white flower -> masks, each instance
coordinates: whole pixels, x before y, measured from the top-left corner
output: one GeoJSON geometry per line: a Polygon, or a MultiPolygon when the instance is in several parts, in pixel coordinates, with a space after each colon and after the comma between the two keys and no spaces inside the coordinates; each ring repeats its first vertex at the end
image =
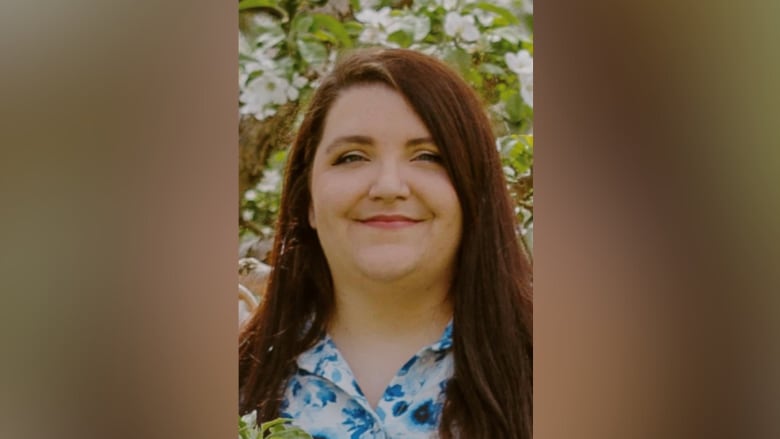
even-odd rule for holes
{"type": "Polygon", "coordinates": [[[379,0],[360,0],[360,9],[362,10],[371,9],[375,9],[379,4],[379,0]]]}
{"type": "Polygon", "coordinates": [[[239,32],[238,37],[238,49],[239,53],[250,53],[252,50],[252,46],[243,34],[239,32]]]}
{"type": "Polygon", "coordinates": [[[517,75],[520,83],[520,93],[523,99],[529,106],[533,108],[533,58],[527,50],[521,50],[516,53],[507,53],[505,56],[507,67],[517,75]]]}
{"type": "Polygon", "coordinates": [[[522,0],[522,10],[527,14],[533,14],[533,0],[522,0]]]}
{"type": "Polygon", "coordinates": [[[445,33],[452,37],[459,37],[466,41],[472,42],[477,40],[480,35],[479,31],[475,25],[473,16],[462,16],[456,12],[449,12],[445,18],[445,33]]]}
{"type": "Polygon", "coordinates": [[[264,75],[270,79],[265,85],[265,89],[269,95],[269,98],[274,104],[281,105],[287,102],[287,92],[289,88],[289,82],[284,78],[268,75],[264,75]]]}
{"type": "Polygon", "coordinates": [[[378,11],[371,9],[365,9],[355,14],[355,18],[365,25],[358,39],[360,42],[372,45],[388,45],[387,39],[389,33],[388,28],[393,25],[393,20],[391,16],[391,7],[384,7],[378,11]]]}
{"type": "Polygon", "coordinates": [[[482,26],[488,27],[492,25],[494,21],[496,15],[492,12],[486,11],[479,9],[474,9],[473,13],[482,26]]]}
{"type": "Polygon", "coordinates": [[[256,27],[269,27],[278,26],[278,21],[270,15],[266,13],[259,13],[254,15],[252,19],[256,27]]]}
{"type": "Polygon", "coordinates": [[[456,8],[458,4],[458,0],[437,0],[436,3],[440,6],[442,6],[445,10],[450,11],[451,11],[456,8]]]}
{"type": "Polygon", "coordinates": [[[529,106],[529,107],[533,108],[533,76],[531,75],[521,79],[520,94],[523,99],[529,106]]]}
{"type": "Polygon", "coordinates": [[[395,18],[386,28],[386,32],[388,35],[400,30],[401,30],[411,35],[414,41],[420,41],[428,35],[430,31],[430,19],[425,15],[420,16],[410,15],[405,15],[395,18]]]}
{"type": "Polygon", "coordinates": [[[411,16],[404,17],[405,22],[413,29],[413,37],[414,41],[420,41],[426,37],[430,32],[430,21],[429,17],[425,15],[419,16],[409,15],[411,16]]]}
{"type": "Polygon", "coordinates": [[[295,72],[293,77],[292,84],[296,88],[300,89],[307,85],[309,81],[306,77],[302,76],[297,72],[295,72]]]}
{"type": "Polygon", "coordinates": [[[242,420],[246,423],[251,426],[256,425],[257,413],[258,412],[254,411],[250,413],[243,416],[242,415],[242,420]]]}
{"type": "Polygon", "coordinates": [[[247,200],[253,201],[254,200],[257,198],[257,193],[255,190],[251,189],[250,189],[245,192],[244,197],[247,200]]]}
{"type": "Polygon", "coordinates": [[[286,95],[289,101],[294,101],[298,99],[299,95],[299,90],[293,86],[289,86],[287,89],[286,95]]]}
{"type": "Polygon", "coordinates": [[[265,192],[271,192],[276,191],[278,186],[281,181],[282,177],[279,171],[274,169],[270,169],[264,172],[263,178],[260,183],[256,187],[258,191],[265,192]]]}
{"type": "Polygon", "coordinates": [[[242,91],[239,100],[244,103],[240,111],[244,114],[254,114],[258,120],[262,120],[269,116],[275,114],[276,110],[271,105],[284,105],[293,94],[297,99],[297,90],[290,94],[290,84],[288,80],[271,73],[265,73],[251,80],[242,91]]]}
{"type": "Polygon", "coordinates": [[[289,85],[287,92],[287,96],[290,101],[294,101],[298,99],[300,89],[304,87],[308,83],[308,79],[297,72],[294,72],[292,80],[289,85]]]}
{"type": "Polygon", "coordinates": [[[392,19],[390,15],[391,11],[391,7],[385,7],[379,10],[367,9],[362,10],[355,15],[355,18],[359,21],[365,24],[376,27],[385,27],[389,25],[392,19]]]}
{"type": "Polygon", "coordinates": [[[516,53],[507,53],[505,56],[506,63],[508,68],[519,76],[533,75],[533,59],[527,50],[521,50],[515,54],[516,53]]]}
{"type": "MultiPolygon", "coordinates": [[[[248,434],[250,439],[257,439],[259,435],[259,430],[256,419],[257,415],[256,410],[251,413],[243,416],[242,415],[241,420],[246,423],[247,429],[248,434]]],[[[239,434],[239,439],[242,437],[239,434]]],[[[240,304],[239,309],[240,311],[240,304]]]]}
{"type": "Polygon", "coordinates": [[[244,62],[244,68],[246,72],[265,71],[271,71],[275,69],[277,65],[275,58],[278,52],[278,48],[265,48],[261,47],[248,54],[253,60],[244,62]]]}
{"type": "Polygon", "coordinates": [[[371,45],[383,45],[387,43],[388,33],[376,27],[370,26],[366,26],[361,33],[358,39],[360,42],[371,45]]]}
{"type": "Polygon", "coordinates": [[[252,210],[248,209],[243,209],[241,215],[244,221],[251,221],[253,218],[254,214],[252,210]]]}

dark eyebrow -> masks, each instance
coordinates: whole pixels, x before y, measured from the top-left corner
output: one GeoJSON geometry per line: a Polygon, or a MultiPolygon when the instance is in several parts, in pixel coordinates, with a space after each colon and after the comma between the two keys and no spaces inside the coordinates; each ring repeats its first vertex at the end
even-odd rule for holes
{"type": "Polygon", "coordinates": [[[435,143],[432,138],[428,137],[424,137],[426,138],[416,138],[411,140],[406,143],[406,148],[417,146],[423,144],[428,144],[435,145],[435,143]]]}
{"type": "MultiPolygon", "coordinates": [[[[331,150],[343,144],[351,144],[374,145],[374,139],[368,136],[356,135],[351,135],[349,136],[342,136],[335,139],[325,148],[325,154],[330,153],[331,150]]],[[[428,137],[418,138],[409,140],[404,147],[408,148],[424,144],[435,144],[432,138],[428,137]]]]}
{"type": "Polygon", "coordinates": [[[358,135],[351,135],[349,136],[345,136],[339,137],[333,140],[325,149],[325,153],[329,153],[333,149],[340,145],[345,144],[354,144],[373,145],[374,141],[371,137],[358,135]]]}

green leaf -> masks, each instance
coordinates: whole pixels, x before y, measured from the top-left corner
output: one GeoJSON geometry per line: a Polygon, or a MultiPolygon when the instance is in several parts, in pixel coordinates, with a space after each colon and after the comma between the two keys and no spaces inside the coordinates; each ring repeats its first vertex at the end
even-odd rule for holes
{"type": "Polygon", "coordinates": [[[464,49],[456,47],[448,50],[445,54],[444,59],[452,65],[456,67],[459,71],[463,73],[468,71],[471,66],[471,56],[464,49]]]}
{"type": "Polygon", "coordinates": [[[285,424],[292,421],[292,419],[288,418],[278,418],[271,421],[269,421],[261,423],[261,432],[265,433],[265,432],[274,427],[281,425],[283,426],[285,424]]]}
{"type": "Polygon", "coordinates": [[[534,53],[534,45],[532,41],[523,41],[521,44],[521,49],[523,49],[528,50],[532,57],[534,53]]]}
{"type": "Polygon", "coordinates": [[[300,429],[293,427],[293,428],[279,432],[273,433],[266,438],[268,439],[312,439],[312,436],[300,429]]]}
{"type": "Polygon", "coordinates": [[[396,43],[400,45],[401,47],[406,48],[410,46],[414,42],[413,37],[414,36],[403,30],[398,30],[389,35],[388,36],[388,41],[396,43]]]}
{"type": "Polygon", "coordinates": [[[533,148],[533,144],[534,136],[531,134],[527,135],[520,135],[519,137],[520,141],[524,143],[528,148],[530,150],[534,149],[533,148]]]}
{"type": "Polygon", "coordinates": [[[269,158],[268,164],[270,168],[278,169],[282,169],[286,162],[288,154],[288,149],[283,149],[272,154],[269,158]]]}
{"type": "Polygon", "coordinates": [[[239,2],[239,11],[242,11],[254,8],[259,8],[270,9],[274,11],[279,14],[281,22],[287,22],[289,19],[289,15],[285,10],[278,6],[277,2],[273,0],[243,0],[239,2]]]}
{"type": "Polygon", "coordinates": [[[523,112],[523,101],[521,97],[517,91],[513,90],[508,93],[507,99],[504,99],[507,115],[512,122],[518,122],[522,120],[523,112]]]}
{"type": "Polygon", "coordinates": [[[484,63],[479,66],[479,71],[491,75],[500,76],[504,76],[506,73],[503,68],[498,65],[491,63],[484,63]]]}
{"type": "Polygon", "coordinates": [[[245,421],[242,420],[240,416],[239,417],[239,425],[238,429],[239,437],[242,439],[249,439],[249,429],[245,421]]]}
{"type": "Polygon", "coordinates": [[[302,58],[310,65],[318,65],[323,63],[327,58],[328,52],[325,46],[320,42],[313,39],[306,39],[302,38],[297,41],[297,47],[302,58]]]}
{"type": "Polygon", "coordinates": [[[341,46],[348,48],[352,47],[352,41],[344,25],[338,20],[332,16],[320,13],[312,14],[314,27],[316,29],[322,29],[328,32],[334,36],[341,46]]]}
{"type": "Polygon", "coordinates": [[[475,88],[480,89],[484,82],[483,76],[480,73],[478,69],[470,68],[464,73],[464,76],[468,82],[475,86],[475,88]]]}
{"type": "Polygon", "coordinates": [[[338,42],[332,34],[327,32],[320,29],[318,29],[313,31],[313,32],[309,34],[315,38],[320,41],[334,44],[338,42]]]}
{"type": "Polygon", "coordinates": [[[296,33],[300,34],[304,34],[309,32],[314,21],[314,19],[311,15],[303,13],[298,13],[293,20],[292,27],[296,33]]]}
{"type": "Polygon", "coordinates": [[[354,21],[350,21],[343,23],[345,30],[352,40],[357,38],[360,34],[364,28],[364,25],[358,22],[354,21]]]}
{"type": "Polygon", "coordinates": [[[510,11],[505,8],[486,2],[478,2],[472,6],[468,6],[464,8],[464,12],[468,12],[474,9],[481,9],[485,11],[492,12],[500,16],[506,23],[513,24],[519,24],[520,22],[519,18],[514,14],[510,11]]]}
{"type": "Polygon", "coordinates": [[[494,35],[498,36],[509,43],[516,46],[520,41],[520,33],[518,27],[502,27],[494,30],[493,33],[494,35]]]}

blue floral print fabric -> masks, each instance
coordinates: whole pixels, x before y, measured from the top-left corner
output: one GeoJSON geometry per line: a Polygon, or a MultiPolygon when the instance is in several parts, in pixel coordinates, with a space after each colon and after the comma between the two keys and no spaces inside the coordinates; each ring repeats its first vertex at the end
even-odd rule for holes
{"type": "Polygon", "coordinates": [[[281,416],[293,419],[293,423],[310,433],[314,439],[409,439],[436,438],[444,400],[446,386],[453,373],[452,342],[452,322],[450,322],[440,339],[433,344],[422,349],[403,365],[389,384],[375,409],[371,407],[356,381],[349,367],[337,349],[331,338],[326,335],[312,348],[300,355],[297,361],[298,369],[287,384],[281,408],[281,416]]]}

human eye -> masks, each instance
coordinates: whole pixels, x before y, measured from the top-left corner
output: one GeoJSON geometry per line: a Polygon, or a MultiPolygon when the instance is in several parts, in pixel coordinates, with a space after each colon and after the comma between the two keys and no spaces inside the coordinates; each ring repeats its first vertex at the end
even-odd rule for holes
{"type": "Polygon", "coordinates": [[[419,152],[413,156],[413,160],[420,161],[429,161],[435,163],[443,163],[442,156],[438,153],[431,151],[424,150],[419,152]]]}
{"type": "Polygon", "coordinates": [[[333,163],[333,165],[349,164],[355,162],[368,160],[365,155],[359,152],[355,151],[352,151],[339,155],[333,163]]]}

